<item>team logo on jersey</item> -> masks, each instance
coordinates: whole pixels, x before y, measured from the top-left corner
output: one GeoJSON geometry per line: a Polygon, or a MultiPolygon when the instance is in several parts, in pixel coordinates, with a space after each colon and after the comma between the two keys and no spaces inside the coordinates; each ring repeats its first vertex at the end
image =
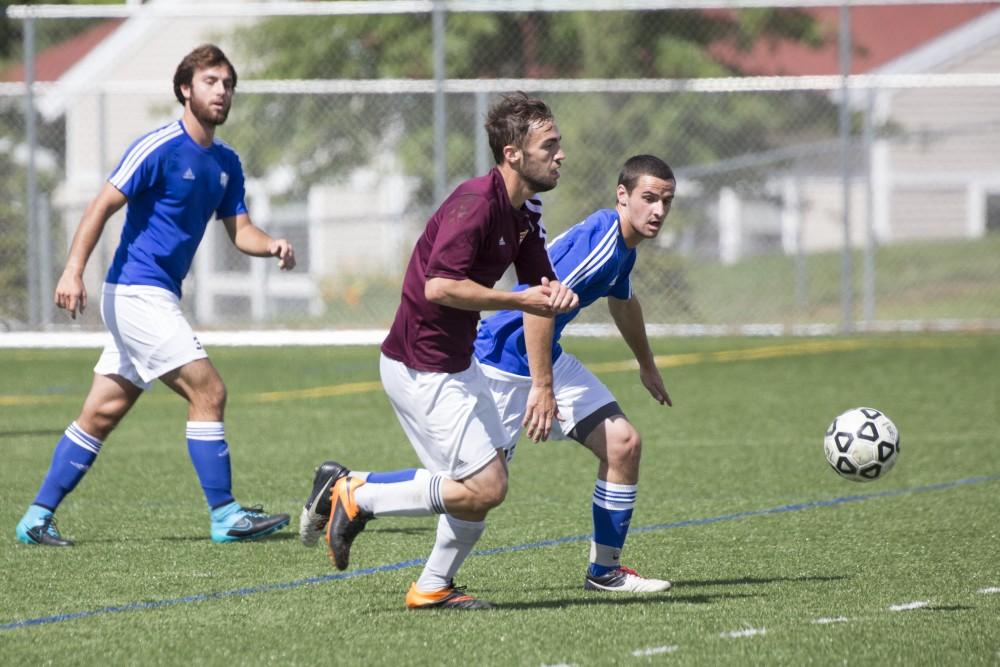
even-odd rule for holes
{"type": "Polygon", "coordinates": [[[182,177],[185,180],[195,180],[195,176],[192,169],[189,166],[188,168],[182,177]]]}
{"type": "Polygon", "coordinates": [[[193,336],[193,340],[195,344],[196,349],[199,350],[203,350],[203,346],[202,345],[198,339],[197,336],[193,336]]]}
{"type": "Polygon", "coordinates": [[[227,187],[229,177],[227,173],[223,171],[220,175],[220,184],[221,184],[223,188],[227,187]]]}
{"type": "Polygon", "coordinates": [[[506,245],[506,242],[504,238],[502,237],[500,237],[499,244],[501,247],[506,245]]]}

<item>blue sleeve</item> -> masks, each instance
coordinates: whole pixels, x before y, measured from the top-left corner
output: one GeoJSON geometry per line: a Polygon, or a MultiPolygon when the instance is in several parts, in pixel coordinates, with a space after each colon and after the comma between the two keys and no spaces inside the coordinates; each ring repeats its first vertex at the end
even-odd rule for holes
{"type": "Polygon", "coordinates": [[[631,272],[636,260],[637,253],[633,250],[619,274],[619,278],[615,284],[608,292],[608,296],[623,300],[627,300],[631,298],[633,293],[631,279],[631,272]]]}
{"type": "Polygon", "coordinates": [[[107,180],[124,195],[127,199],[132,200],[136,195],[153,188],[160,177],[165,171],[166,161],[169,157],[171,151],[162,144],[151,146],[148,137],[142,137],[131,145],[116,168],[107,180]]]}
{"type": "Polygon", "coordinates": [[[550,256],[559,278],[579,296],[581,309],[610,293],[612,279],[616,277],[613,273],[614,259],[618,236],[617,226],[604,224],[589,224],[587,220],[555,240],[550,248],[550,256]]]}
{"type": "Polygon", "coordinates": [[[245,179],[241,161],[234,151],[227,162],[227,169],[228,179],[223,197],[216,211],[217,217],[221,219],[236,216],[247,212],[245,201],[245,179]]]}

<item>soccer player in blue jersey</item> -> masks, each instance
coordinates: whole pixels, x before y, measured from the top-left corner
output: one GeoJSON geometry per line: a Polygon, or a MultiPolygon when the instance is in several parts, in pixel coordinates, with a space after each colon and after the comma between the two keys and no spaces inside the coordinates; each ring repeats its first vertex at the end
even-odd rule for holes
{"type": "Polygon", "coordinates": [[[51,464],[36,497],[16,527],[16,537],[25,544],[71,546],[55,526],[54,511],[90,469],[110,433],[157,377],[188,402],[187,448],[209,506],[211,539],[219,543],[260,538],[284,527],[290,522],[288,514],[266,514],[260,507],[246,508],[235,501],[231,489],[230,455],[223,425],[226,387],[180,309],[181,285],[211,217],[219,217],[235,246],[248,256],[277,257],[280,269],[289,270],[295,266],[294,248],[285,239],[274,239],[251,223],[244,200],[244,174],[237,152],[214,137],[216,127],[226,122],[237,80],[235,69],[218,46],[205,44],[193,50],[178,64],[173,81],[175,97],[184,107],[182,118],[141,137],[133,144],[85,212],[72,241],[66,266],[55,290],[55,303],[74,317],[88,305],[82,276],[87,262],[110,216],[127,204],[126,217],[119,244],[103,287],[100,314],[111,335],[95,368],[93,382],[80,413],[56,445],[51,464]]]}
{"type": "Polygon", "coordinates": [[[642,577],[619,562],[636,499],[642,439],[607,388],[577,358],[563,350],[558,341],[565,326],[584,308],[605,296],[613,319],[638,362],[640,381],[659,404],[672,405],[647,338],[641,306],[632,289],[630,274],[636,259],[636,248],[642,241],[656,237],[668,216],[677,184],[671,168],[656,156],[638,155],[625,162],[618,180],[615,208],[598,210],[555,239],[547,247],[558,278],[579,295],[579,308],[550,319],[510,310],[497,313],[481,322],[474,351],[488,382],[509,437],[505,447],[512,452],[521,431],[527,397],[533,386],[552,386],[561,420],[553,423],[555,437],[573,438],[594,453],[599,462],[592,502],[594,531],[584,589],[640,593],[664,591],[672,587],[669,581],[642,577]],[[526,344],[551,336],[551,359],[529,372],[526,344]]]}

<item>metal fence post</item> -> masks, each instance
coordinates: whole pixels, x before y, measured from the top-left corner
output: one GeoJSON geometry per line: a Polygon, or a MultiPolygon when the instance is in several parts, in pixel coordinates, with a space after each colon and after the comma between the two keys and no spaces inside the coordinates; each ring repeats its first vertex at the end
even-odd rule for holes
{"type": "Polygon", "coordinates": [[[28,286],[27,315],[26,319],[31,327],[36,327],[40,324],[41,318],[39,269],[40,265],[39,259],[40,253],[37,217],[37,178],[36,161],[37,139],[33,91],[34,77],[34,20],[29,17],[24,20],[23,44],[24,56],[25,102],[24,106],[27,150],[26,199],[25,219],[26,227],[27,253],[25,259],[25,266],[28,286]]]}
{"type": "Polygon", "coordinates": [[[446,197],[447,180],[447,152],[444,81],[446,77],[445,64],[445,9],[441,0],[434,0],[432,12],[434,93],[433,104],[434,175],[434,183],[435,201],[440,202],[446,197]]]}
{"type": "Polygon", "coordinates": [[[839,50],[841,74],[841,99],[839,109],[839,129],[841,145],[843,240],[841,285],[842,317],[841,330],[849,333],[854,327],[853,317],[851,224],[851,174],[850,155],[851,145],[849,85],[851,62],[851,44],[850,6],[842,3],[840,10],[839,50]]]}
{"type": "Polygon", "coordinates": [[[872,161],[872,155],[874,140],[874,103],[875,93],[874,89],[869,88],[867,92],[863,134],[864,138],[865,164],[865,222],[866,238],[864,256],[863,272],[862,311],[864,320],[871,323],[875,318],[876,296],[875,291],[876,273],[875,254],[877,246],[877,240],[874,227],[874,191],[872,161]]]}

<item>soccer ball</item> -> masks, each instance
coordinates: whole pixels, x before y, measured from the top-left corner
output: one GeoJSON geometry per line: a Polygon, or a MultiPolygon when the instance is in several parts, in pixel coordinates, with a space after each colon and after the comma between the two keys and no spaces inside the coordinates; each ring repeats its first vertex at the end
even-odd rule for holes
{"type": "Polygon", "coordinates": [[[869,482],[885,476],[895,463],[899,452],[900,438],[895,424],[882,412],[873,408],[860,407],[849,410],[836,417],[827,429],[824,441],[824,453],[829,464],[841,477],[858,482],[869,482]]]}

